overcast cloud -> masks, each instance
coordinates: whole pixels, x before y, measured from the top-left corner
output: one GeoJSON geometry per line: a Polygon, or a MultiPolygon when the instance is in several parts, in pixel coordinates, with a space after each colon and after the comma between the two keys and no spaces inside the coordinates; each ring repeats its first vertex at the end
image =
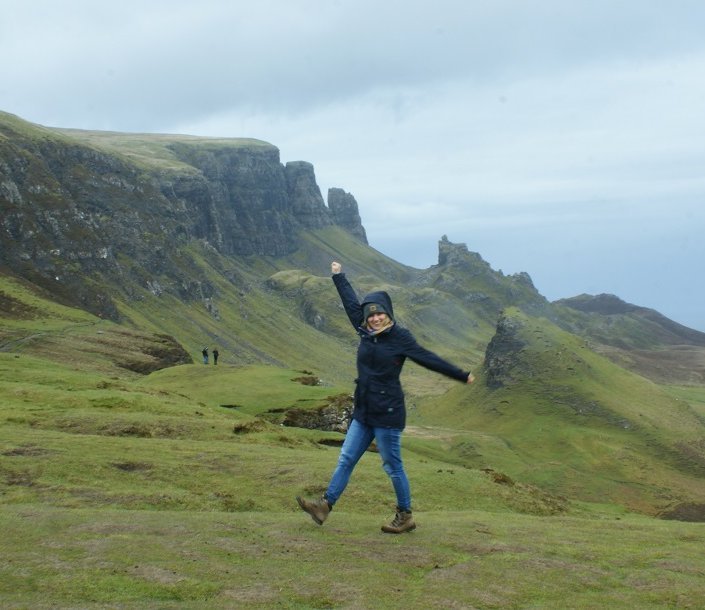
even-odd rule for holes
{"type": "Polygon", "coordinates": [[[356,197],[371,246],[399,261],[422,269],[437,262],[437,241],[444,235],[480,254],[494,268],[509,273],[528,271],[539,291],[551,300],[586,293],[612,293],[634,304],[650,307],[683,324],[705,331],[705,238],[705,3],[700,0],[404,0],[314,0],[83,1],[0,0],[0,109],[39,124],[62,127],[263,139],[280,148],[282,162],[304,160],[313,163],[324,198],[329,187],[341,187],[356,197]]]}

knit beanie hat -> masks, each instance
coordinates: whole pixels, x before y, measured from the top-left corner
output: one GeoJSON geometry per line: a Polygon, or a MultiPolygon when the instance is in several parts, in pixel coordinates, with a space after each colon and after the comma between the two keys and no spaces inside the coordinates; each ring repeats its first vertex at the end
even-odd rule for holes
{"type": "Polygon", "coordinates": [[[363,310],[363,319],[367,319],[371,315],[377,313],[384,313],[389,315],[387,311],[384,306],[378,303],[365,303],[363,310]]]}

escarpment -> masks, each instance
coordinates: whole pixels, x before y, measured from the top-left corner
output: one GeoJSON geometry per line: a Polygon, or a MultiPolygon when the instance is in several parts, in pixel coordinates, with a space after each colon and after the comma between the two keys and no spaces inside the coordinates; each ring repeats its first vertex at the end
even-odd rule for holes
{"type": "MultiPolygon", "coordinates": [[[[3,211],[0,228],[0,263],[17,275],[46,288],[65,302],[109,318],[118,318],[116,306],[100,287],[107,282],[128,294],[138,287],[178,294],[201,279],[189,276],[189,265],[184,264],[184,249],[196,241],[222,256],[286,256],[300,247],[300,232],[337,224],[366,243],[355,199],[348,195],[342,204],[335,189],[333,208],[326,206],[316,182],[313,165],[302,161],[281,164],[278,148],[263,141],[242,139],[216,139],[148,134],[122,134],[53,129],[30,124],[6,113],[0,113],[0,197],[3,211]]],[[[209,289],[206,284],[198,289],[199,294],[209,289]]]]}

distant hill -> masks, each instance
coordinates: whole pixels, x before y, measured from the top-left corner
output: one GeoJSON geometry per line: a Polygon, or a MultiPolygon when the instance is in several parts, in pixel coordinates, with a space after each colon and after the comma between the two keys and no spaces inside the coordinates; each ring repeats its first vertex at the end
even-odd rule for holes
{"type": "Polygon", "coordinates": [[[705,333],[681,325],[651,309],[627,303],[613,295],[602,294],[597,296],[583,295],[554,302],[555,321],[565,329],[590,339],[594,348],[619,364],[658,382],[705,383],[705,333]]]}

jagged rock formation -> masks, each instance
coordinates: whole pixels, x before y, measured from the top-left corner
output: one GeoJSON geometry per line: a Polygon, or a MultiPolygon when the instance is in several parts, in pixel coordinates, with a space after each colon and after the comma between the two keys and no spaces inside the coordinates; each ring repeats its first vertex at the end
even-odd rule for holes
{"type": "Polygon", "coordinates": [[[334,223],[344,228],[350,233],[366,244],[368,244],[366,232],[362,224],[358,209],[358,205],[354,197],[350,194],[339,188],[330,188],[328,192],[328,204],[332,217],[334,223]]]}
{"type": "Polygon", "coordinates": [[[480,314],[490,323],[494,323],[502,310],[509,305],[517,305],[528,313],[543,315],[550,307],[548,301],[536,290],[527,272],[506,276],[500,271],[493,270],[478,252],[471,252],[465,243],[453,243],[444,235],[438,243],[438,265],[422,272],[415,282],[420,287],[428,286],[455,295],[480,314]]]}
{"type": "Polygon", "coordinates": [[[469,251],[466,244],[449,242],[447,235],[443,235],[441,239],[438,243],[438,264],[442,266],[447,265],[454,265],[472,271],[476,274],[483,273],[491,270],[490,264],[483,260],[479,253],[469,251]]]}
{"type": "MultiPolygon", "coordinates": [[[[479,253],[469,251],[467,245],[463,243],[454,243],[449,241],[445,234],[438,243],[439,254],[438,259],[439,266],[450,266],[462,269],[472,276],[494,277],[494,283],[501,284],[505,277],[501,272],[494,271],[489,264],[483,259],[479,253]]],[[[507,277],[515,284],[535,296],[538,303],[542,306],[547,302],[537,291],[529,274],[524,271],[507,277]]]]}
{"type": "Polygon", "coordinates": [[[285,167],[285,173],[288,197],[293,214],[297,221],[301,223],[304,228],[318,228],[333,224],[332,216],[326,211],[320,190],[315,179],[313,164],[304,161],[288,162],[285,167]]]}
{"type": "Polygon", "coordinates": [[[502,315],[498,322],[495,334],[487,346],[484,364],[486,383],[489,388],[494,389],[510,385],[518,378],[523,378],[527,371],[523,370],[521,352],[526,344],[520,337],[521,324],[517,319],[502,315]]]}

